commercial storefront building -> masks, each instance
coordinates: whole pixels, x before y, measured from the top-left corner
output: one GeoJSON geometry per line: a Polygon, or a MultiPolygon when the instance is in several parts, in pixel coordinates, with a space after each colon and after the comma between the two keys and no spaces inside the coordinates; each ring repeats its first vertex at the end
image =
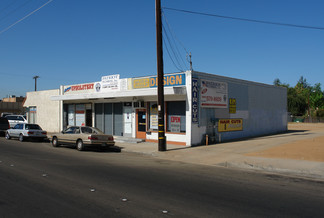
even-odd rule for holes
{"type": "MultiPolygon", "coordinates": [[[[180,144],[190,146],[205,144],[207,139],[210,144],[234,139],[282,132],[287,130],[287,94],[285,88],[279,87],[193,71],[181,72],[183,73],[168,74],[164,75],[165,123],[167,143],[180,144]]],[[[47,111],[38,109],[51,105],[55,122],[49,124],[42,120],[36,119],[38,123],[46,130],[45,126],[53,131],[59,131],[70,125],[81,125],[94,126],[109,134],[117,136],[145,139],[146,141],[157,140],[158,134],[157,77],[153,76],[121,79],[118,74],[101,77],[101,81],[74,85],[62,86],[59,89],[39,92],[29,92],[24,106],[30,109],[30,113],[36,111],[37,116],[47,111]],[[44,98],[41,102],[34,96],[43,94],[44,98]]]]}

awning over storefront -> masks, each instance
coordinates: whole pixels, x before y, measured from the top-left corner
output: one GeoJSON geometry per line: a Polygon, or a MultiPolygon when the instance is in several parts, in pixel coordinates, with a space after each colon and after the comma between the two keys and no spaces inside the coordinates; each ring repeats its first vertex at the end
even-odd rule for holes
{"type": "MultiPolygon", "coordinates": [[[[152,96],[156,96],[157,94],[157,88],[152,88],[148,89],[136,89],[120,91],[114,91],[102,93],[86,93],[78,94],[60,95],[52,96],[49,98],[53,101],[68,100],[80,100],[91,99],[110,98],[127,97],[152,96]]],[[[164,95],[182,95],[182,96],[187,94],[186,87],[164,87],[164,95]]]]}

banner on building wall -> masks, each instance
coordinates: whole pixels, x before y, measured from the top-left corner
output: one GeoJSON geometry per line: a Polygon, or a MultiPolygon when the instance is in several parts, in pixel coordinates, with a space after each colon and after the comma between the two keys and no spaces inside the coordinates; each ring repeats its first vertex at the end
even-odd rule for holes
{"type": "Polygon", "coordinates": [[[119,90],[120,75],[118,74],[113,75],[103,76],[101,79],[101,87],[102,91],[119,90]]]}
{"type": "MultiPolygon", "coordinates": [[[[134,78],[132,83],[133,85],[133,89],[152,88],[157,87],[157,77],[155,76],[156,77],[141,78],[137,78],[139,79],[134,78]]],[[[167,75],[164,76],[164,87],[172,86],[176,86],[185,85],[186,83],[186,78],[184,72],[183,74],[179,74],[167,75]]]]}
{"type": "Polygon", "coordinates": [[[96,82],[95,84],[95,88],[96,92],[102,92],[119,91],[123,91],[128,89],[128,79],[119,79],[118,84],[114,83],[96,82]]]}
{"type": "Polygon", "coordinates": [[[119,82],[119,90],[124,91],[124,90],[128,90],[128,79],[127,78],[125,79],[120,79],[119,82]]]}
{"type": "Polygon", "coordinates": [[[200,94],[200,105],[201,107],[210,108],[227,108],[228,106],[228,98],[227,83],[214,81],[206,80],[201,79],[200,94]]]}
{"type": "Polygon", "coordinates": [[[237,131],[242,131],[243,129],[243,119],[219,119],[218,124],[218,132],[222,132],[237,131]]]}
{"type": "Polygon", "coordinates": [[[193,123],[197,124],[198,122],[198,95],[199,97],[198,92],[199,94],[198,89],[198,79],[193,78],[192,81],[192,123],[193,123]]]}
{"type": "Polygon", "coordinates": [[[74,85],[64,86],[64,95],[69,94],[87,93],[91,93],[95,91],[94,83],[89,83],[85,84],[80,84],[74,85]]]}

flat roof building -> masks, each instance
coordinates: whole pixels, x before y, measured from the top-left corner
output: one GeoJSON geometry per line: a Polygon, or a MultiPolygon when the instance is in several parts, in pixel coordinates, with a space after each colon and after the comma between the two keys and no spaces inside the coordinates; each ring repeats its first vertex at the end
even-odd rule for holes
{"type": "MultiPolygon", "coordinates": [[[[164,75],[165,123],[165,132],[167,143],[181,144],[188,146],[194,146],[209,143],[216,143],[236,139],[277,133],[287,131],[287,92],[286,88],[263,84],[194,71],[183,72],[164,75]]],[[[28,92],[24,106],[28,108],[28,116],[31,122],[36,122],[48,131],[60,131],[70,125],[79,125],[94,126],[109,134],[117,136],[143,139],[147,141],[157,141],[158,133],[157,76],[152,76],[133,78],[122,78],[118,74],[101,77],[101,81],[63,86],[56,90],[33,92],[28,92]]]]}

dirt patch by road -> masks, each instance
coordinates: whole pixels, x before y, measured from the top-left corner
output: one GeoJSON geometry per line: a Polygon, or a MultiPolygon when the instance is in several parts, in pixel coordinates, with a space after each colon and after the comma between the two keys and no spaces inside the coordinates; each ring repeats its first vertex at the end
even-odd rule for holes
{"type": "Polygon", "coordinates": [[[302,131],[300,130],[309,131],[320,132],[323,136],[319,136],[312,138],[300,140],[295,141],[290,143],[284,144],[261,151],[245,154],[247,156],[252,156],[272,158],[294,159],[299,160],[304,160],[313,161],[324,162],[324,128],[324,124],[315,124],[293,123],[288,125],[288,129],[292,131],[302,131]]]}

